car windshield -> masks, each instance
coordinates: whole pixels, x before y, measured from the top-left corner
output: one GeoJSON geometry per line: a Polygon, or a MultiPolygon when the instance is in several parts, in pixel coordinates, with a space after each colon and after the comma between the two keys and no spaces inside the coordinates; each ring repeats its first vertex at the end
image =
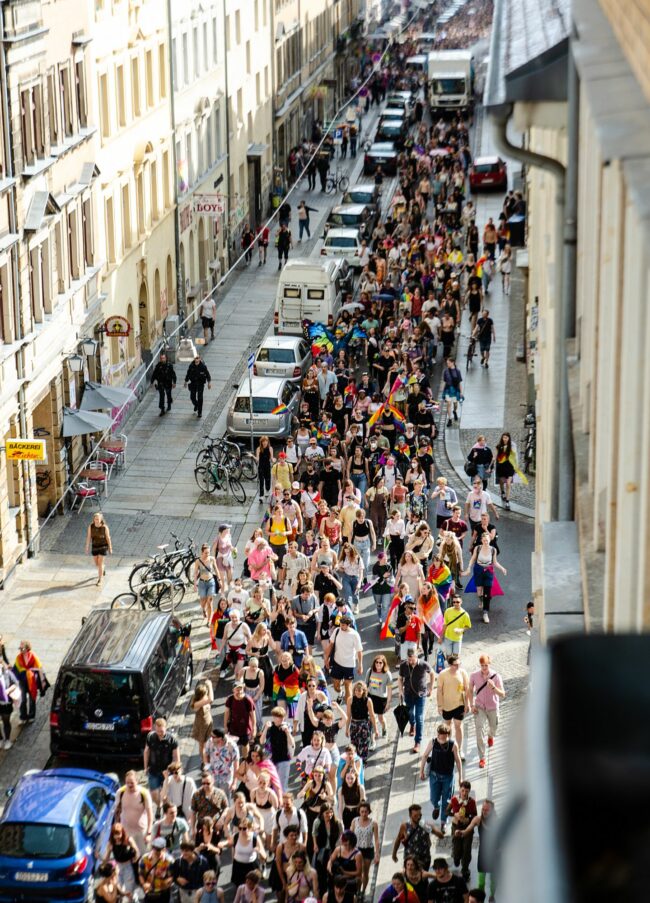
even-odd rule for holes
{"type": "Polygon", "coordinates": [[[338,213],[336,214],[332,214],[331,221],[337,225],[350,226],[354,226],[360,224],[362,221],[362,216],[359,214],[344,214],[338,213]]]}
{"type": "Polygon", "coordinates": [[[355,203],[368,203],[373,201],[373,195],[372,191],[360,190],[351,190],[346,196],[346,200],[355,203]]]}
{"type": "Polygon", "coordinates": [[[479,163],[475,164],[473,168],[475,173],[497,173],[499,170],[499,164],[495,162],[493,163],[479,163]]]}
{"type": "Polygon", "coordinates": [[[138,709],[140,702],[140,695],[135,683],[134,674],[96,670],[85,672],[70,672],[65,675],[61,687],[63,708],[81,708],[87,710],[96,707],[108,709],[118,706],[122,708],[133,706],[138,709]]]}
{"type": "Polygon", "coordinates": [[[357,242],[354,237],[337,237],[330,240],[326,240],[326,246],[332,248],[334,247],[339,248],[356,248],[357,242]]]}
{"type": "Polygon", "coordinates": [[[257,360],[261,362],[282,363],[295,363],[295,357],[293,349],[273,348],[261,348],[258,353],[257,360]]]}
{"type": "Polygon", "coordinates": [[[455,94],[465,94],[465,80],[462,78],[446,78],[444,79],[436,79],[434,82],[434,94],[438,95],[455,94]]]}
{"type": "Polygon", "coordinates": [[[69,857],[74,851],[73,831],[69,826],[5,822],[0,825],[0,856],[19,858],[55,859],[69,857]]]}
{"type": "MultiPolygon", "coordinates": [[[[278,406],[278,402],[277,398],[265,397],[254,397],[253,402],[253,414],[269,414],[278,406]]],[[[234,410],[237,413],[250,413],[250,402],[248,397],[240,397],[236,399],[234,410]]]]}
{"type": "Polygon", "coordinates": [[[383,134],[392,135],[397,135],[401,130],[401,121],[389,121],[381,124],[380,129],[383,134]]]}

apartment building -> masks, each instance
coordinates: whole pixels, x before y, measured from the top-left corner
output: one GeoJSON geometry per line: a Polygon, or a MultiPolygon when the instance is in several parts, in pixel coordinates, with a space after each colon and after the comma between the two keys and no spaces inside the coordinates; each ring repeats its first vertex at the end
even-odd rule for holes
{"type": "Polygon", "coordinates": [[[223,0],[208,2],[171,0],[171,46],[173,73],[173,121],[175,136],[176,182],[179,276],[183,289],[186,310],[195,309],[207,292],[211,291],[227,267],[227,227],[228,162],[226,126],[226,80],[223,0]]]}
{"type": "Polygon", "coordinates": [[[174,151],[172,135],[167,5],[150,0],[96,0],[90,25],[94,97],[99,133],[97,163],[100,174],[98,234],[105,259],[102,280],[104,318],[116,314],[128,320],[129,334],[105,339],[100,332],[99,363],[103,383],[135,386],[142,375],[143,364],[155,348],[168,312],[175,309],[177,292],[174,235],[174,151]]]}
{"type": "Polygon", "coordinates": [[[272,20],[271,0],[225,0],[224,37],[227,73],[226,102],[227,151],[229,158],[229,180],[227,196],[227,219],[229,230],[231,260],[240,254],[240,237],[246,222],[254,227],[263,221],[269,208],[269,194],[272,177],[272,65],[270,55],[272,20]]]}
{"type": "Polygon", "coordinates": [[[537,411],[536,529],[533,580],[544,640],[570,630],[642,631],[649,626],[650,457],[647,452],[650,433],[650,316],[647,303],[650,190],[650,150],[646,127],[650,121],[650,83],[646,67],[650,17],[650,0],[571,0],[507,0],[497,0],[485,98],[499,147],[527,163],[529,327],[537,411]],[[525,135],[525,150],[506,147],[502,141],[509,117],[525,135]],[[537,37],[533,44],[511,24],[524,21],[537,37]]]}
{"type": "Polygon", "coordinates": [[[91,335],[102,317],[99,277],[104,256],[95,225],[99,181],[98,152],[90,89],[90,27],[86,5],[73,0],[56,2],[3,2],[0,41],[0,101],[2,124],[0,183],[0,445],[10,438],[30,438],[34,432],[46,440],[46,477],[36,482],[34,464],[8,461],[4,452],[0,458],[0,577],[7,572],[35,533],[38,515],[62,493],[71,469],[82,452],[83,439],[61,440],[65,406],[75,407],[82,378],[96,375],[95,363],[78,353],[80,340],[91,335]]]}

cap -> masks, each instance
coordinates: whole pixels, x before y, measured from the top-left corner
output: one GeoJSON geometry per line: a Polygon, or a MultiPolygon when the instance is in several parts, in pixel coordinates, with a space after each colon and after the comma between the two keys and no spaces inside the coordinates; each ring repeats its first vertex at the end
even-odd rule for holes
{"type": "Polygon", "coordinates": [[[411,594],[407,594],[404,598],[404,601],[407,602],[411,602],[413,601],[413,597],[411,594]]]}
{"type": "Polygon", "coordinates": [[[225,529],[231,529],[232,525],[224,522],[219,525],[218,530],[221,531],[225,529]]]}
{"type": "Polygon", "coordinates": [[[300,484],[298,481],[294,481],[292,484],[292,489],[300,489],[300,484]]]}
{"type": "Polygon", "coordinates": [[[242,681],[235,681],[233,685],[234,688],[245,688],[245,683],[242,681]]]}
{"type": "Polygon", "coordinates": [[[284,452],[279,452],[278,457],[278,458],[282,458],[282,459],[286,458],[286,453],[284,452]]]}
{"type": "Polygon", "coordinates": [[[167,844],[166,839],[162,837],[157,837],[153,839],[151,844],[153,848],[162,850],[166,848],[167,844]]]}

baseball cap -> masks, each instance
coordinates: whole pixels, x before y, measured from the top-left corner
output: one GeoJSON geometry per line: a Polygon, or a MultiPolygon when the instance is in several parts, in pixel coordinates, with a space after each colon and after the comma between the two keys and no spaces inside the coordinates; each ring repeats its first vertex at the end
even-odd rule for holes
{"type": "Polygon", "coordinates": [[[245,683],[242,681],[235,681],[233,685],[234,688],[245,688],[245,683]]]}
{"type": "Polygon", "coordinates": [[[225,529],[231,529],[232,525],[224,522],[219,525],[218,530],[221,531],[225,529]]]}
{"type": "Polygon", "coordinates": [[[292,489],[300,489],[300,484],[298,481],[294,481],[292,484],[292,489]]]}
{"type": "Polygon", "coordinates": [[[152,842],[152,847],[156,849],[160,849],[161,850],[166,848],[167,844],[165,838],[161,837],[156,837],[152,842]]]}
{"type": "Polygon", "coordinates": [[[279,452],[278,457],[278,458],[282,458],[282,459],[286,458],[286,453],[284,452],[279,452]]]}
{"type": "Polygon", "coordinates": [[[404,601],[407,602],[411,602],[413,601],[413,597],[411,594],[407,594],[406,596],[405,594],[404,601]]]}

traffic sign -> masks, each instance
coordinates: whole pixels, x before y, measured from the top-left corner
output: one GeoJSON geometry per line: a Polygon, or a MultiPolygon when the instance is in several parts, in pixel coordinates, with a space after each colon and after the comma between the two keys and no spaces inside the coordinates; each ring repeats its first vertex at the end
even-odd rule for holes
{"type": "Polygon", "coordinates": [[[247,365],[249,371],[252,371],[254,366],[255,358],[255,354],[253,353],[249,356],[248,360],[247,365]]]}

